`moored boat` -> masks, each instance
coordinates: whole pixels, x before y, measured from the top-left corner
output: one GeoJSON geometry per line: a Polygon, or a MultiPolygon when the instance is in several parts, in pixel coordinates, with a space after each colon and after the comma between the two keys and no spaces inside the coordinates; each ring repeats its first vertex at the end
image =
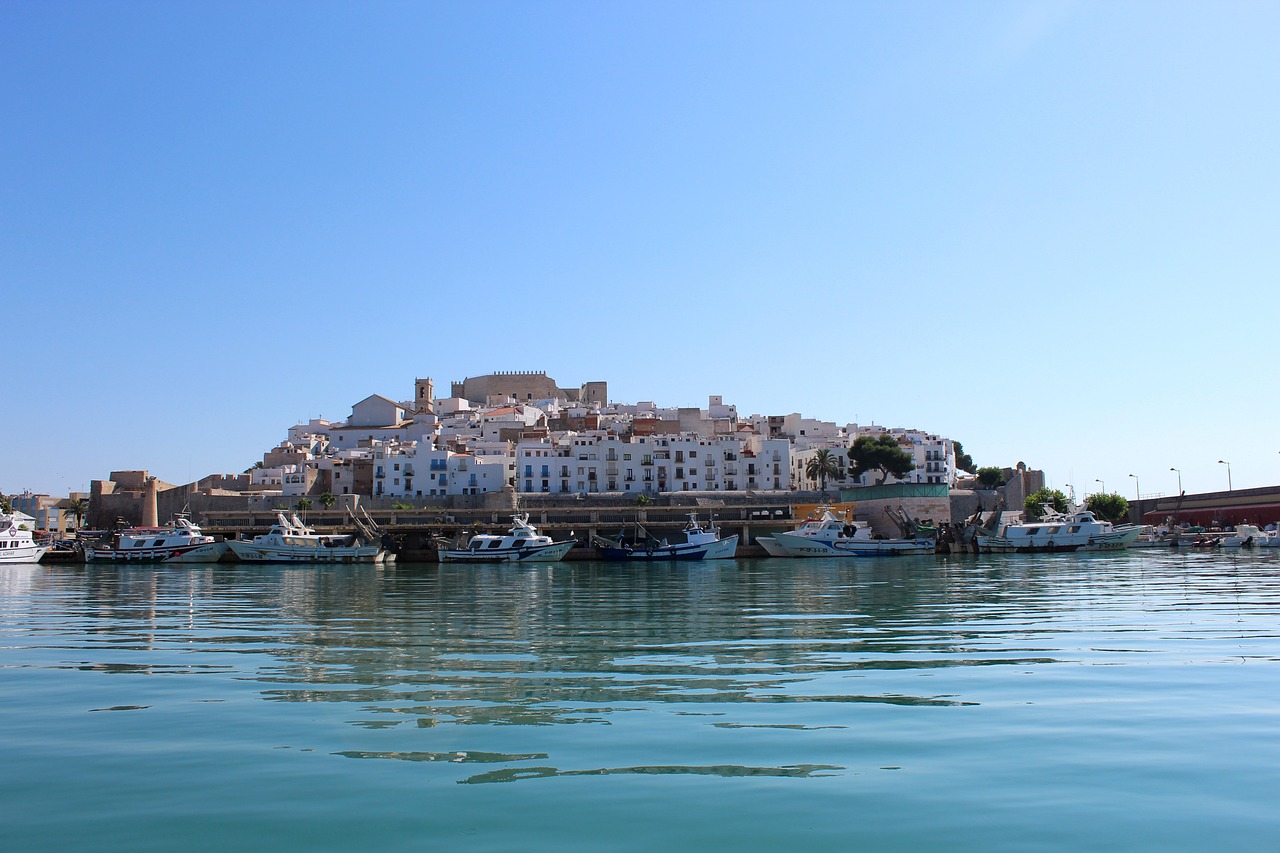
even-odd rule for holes
{"type": "Polygon", "coordinates": [[[217,562],[228,552],[227,543],[205,534],[185,513],[178,513],[168,525],[161,527],[138,527],[122,529],[112,534],[106,545],[91,545],[84,550],[87,562],[153,563],[160,562],[217,562]]]}
{"type": "Polygon", "coordinates": [[[257,535],[251,540],[232,540],[227,543],[237,558],[245,562],[318,563],[370,563],[387,561],[394,558],[381,544],[368,542],[358,534],[320,534],[300,521],[296,515],[287,516],[277,512],[277,522],[264,534],[257,535]]]}
{"type": "Polygon", "coordinates": [[[1255,525],[1244,523],[1235,525],[1234,531],[1230,535],[1223,538],[1221,543],[1223,547],[1247,548],[1258,547],[1267,547],[1265,544],[1269,537],[1268,533],[1255,525]]]}
{"type": "Polygon", "coordinates": [[[714,518],[706,528],[698,520],[696,512],[691,512],[682,533],[684,541],[671,543],[667,538],[658,539],[647,534],[633,542],[626,542],[621,535],[616,540],[597,536],[593,542],[603,559],[609,561],[649,561],[729,559],[734,557],[737,549],[738,535],[721,538],[719,529],[714,526],[714,518]]]}
{"type": "Polygon", "coordinates": [[[37,544],[31,531],[17,521],[14,516],[0,514],[0,564],[19,563],[37,563],[47,550],[46,546],[37,544]]]}
{"type": "Polygon", "coordinates": [[[562,560],[577,542],[573,540],[554,541],[551,537],[540,534],[528,520],[528,513],[513,516],[513,524],[507,534],[474,534],[462,548],[439,548],[438,557],[440,562],[556,562],[562,560]]]}
{"type": "Polygon", "coordinates": [[[986,553],[1003,553],[1127,550],[1143,531],[1141,526],[1134,525],[1115,526],[1110,522],[1097,518],[1086,506],[1066,514],[1058,512],[1046,505],[1040,521],[1008,524],[998,533],[979,531],[975,536],[979,551],[986,553]]]}
{"type": "Polygon", "coordinates": [[[792,531],[772,534],[773,543],[791,557],[862,557],[911,555],[932,553],[935,547],[932,538],[920,537],[896,539],[875,537],[867,524],[841,518],[829,507],[820,507],[792,531]]]}

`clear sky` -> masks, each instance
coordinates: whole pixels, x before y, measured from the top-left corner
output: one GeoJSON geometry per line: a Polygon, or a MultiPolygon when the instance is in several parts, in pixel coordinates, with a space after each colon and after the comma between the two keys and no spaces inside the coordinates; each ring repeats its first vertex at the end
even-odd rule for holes
{"type": "Polygon", "coordinates": [[[0,492],[77,490],[114,469],[146,468],[170,483],[245,469],[307,417],[344,418],[369,393],[409,399],[417,375],[448,382],[500,370],[544,369],[564,386],[605,379],[615,400],[699,407],[717,393],[741,411],[919,428],[957,438],[981,466],[1025,463],[1080,491],[1157,492],[1201,491],[1226,487],[1228,460],[1235,488],[1280,483],[1275,345],[1280,244],[1280,4],[1273,2],[491,2],[6,2],[0,4],[0,258],[9,385],[0,419],[0,492]]]}

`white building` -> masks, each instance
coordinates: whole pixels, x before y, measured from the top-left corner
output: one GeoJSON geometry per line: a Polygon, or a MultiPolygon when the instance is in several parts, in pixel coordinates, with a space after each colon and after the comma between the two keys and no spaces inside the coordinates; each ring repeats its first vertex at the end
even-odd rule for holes
{"type": "Polygon", "coordinates": [[[522,442],[516,447],[516,490],[528,493],[588,494],[602,492],[638,493],[679,491],[780,490],[789,488],[790,444],[787,440],[769,440],[754,436],[705,436],[694,433],[623,437],[611,432],[570,433],[543,440],[522,442]]]}

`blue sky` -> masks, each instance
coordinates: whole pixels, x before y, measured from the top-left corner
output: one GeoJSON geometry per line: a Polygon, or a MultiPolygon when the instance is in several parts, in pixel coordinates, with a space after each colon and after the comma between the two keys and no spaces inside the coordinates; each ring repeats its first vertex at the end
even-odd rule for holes
{"type": "Polygon", "coordinates": [[[171,483],[245,469],[300,419],[343,416],[368,393],[409,398],[416,375],[447,382],[499,370],[544,369],[564,385],[607,379],[613,399],[690,406],[718,393],[742,411],[923,428],[959,439],[980,465],[1026,463],[1081,491],[1157,492],[1200,491],[1226,487],[1226,459],[1236,488],[1280,483],[1274,362],[1280,234],[1280,64],[1274,60],[1280,5],[1266,2],[416,3],[9,3],[0,4],[0,252],[12,392],[0,418],[0,491],[67,492],[117,469],[146,468],[171,483]]]}

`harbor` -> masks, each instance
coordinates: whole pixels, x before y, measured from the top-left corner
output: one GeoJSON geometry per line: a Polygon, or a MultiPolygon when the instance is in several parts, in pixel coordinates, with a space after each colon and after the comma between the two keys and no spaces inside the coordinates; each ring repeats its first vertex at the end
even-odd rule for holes
{"type": "Polygon", "coordinates": [[[0,704],[6,839],[14,849],[138,850],[181,849],[414,849],[426,840],[463,849],[761,850],[796,849],[796,826],[804,826],[803,849],[947,849],[960,837],[966,849],[1266,849],[1280,831],[1271,796],[1277,752],[1273,703],[1280,554],[1132,551],[1113,553],[901,557],[893,560],[763,559],[637,565],[594,561],[493,565],[406,563],[309,567],[277,564],[33,565],[0,568],[0,668],[18,701],[0,704]],[[50,822],[41,806],[55,800],[62,816],[50,822]]]}

